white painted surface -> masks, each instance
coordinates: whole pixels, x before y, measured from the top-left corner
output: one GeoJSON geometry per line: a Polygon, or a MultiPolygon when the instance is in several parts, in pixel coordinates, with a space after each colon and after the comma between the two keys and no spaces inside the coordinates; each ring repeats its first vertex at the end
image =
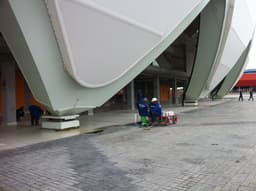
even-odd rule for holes
{"type": "Polygon", "coordinates": [[[161,35],[165,35],[171,31],[176,27],[177,23],[179,23],[184,19],[184,15],[186,15],[194,9],[202,0],[142,0],[129,0],[125,1],[115,0],[82,0],[80,1],[93,3],[99,7],[103,7],[108,10],[114,14],[119,16],[123,18],[126,18],[133,22],[137,23],[142,26],[145,26],[150,29],[154,31],[158,31],[161,35]]]}
{"type": "Polygon", "coordinates": [[[49,119],[64,120],[71,120],[75,119],[79,117],[79,115],[73,115],[63,116],[65,115],[61,116],[55,116],[49,115],[45,115],[41,117],[44,119],[49,119]]]}
{"type": "MultiPolygon", "coordinates": [[[[56,29],[62,29],[59,27],[53,27],[53,23],[58,24],[57,19],[55,23],[54,11],[50,12],[46,6],[45,0],[14,0],[10,1],[1,1],[1,5],[6,3],[6,11],[4,6],[0,6],[0,15],[2,15],[0,21],[3,27],[4,33],[7,37],[9,43],[16,60],[23,72],[24,76],[29,83],[29,86],[37,99],[47,106],[47,110],[56,115],[69,115],[82,112],[100,106],[112,97],[119,90],[125,86],[138,75],[176,39],[202,10],[210,0],[204,0],[191,12],[187,15],[181,23],[177,23],[175,30],[168,35],[167,39],[164,38],[155,48],[151,50],[140,61],[135,63],[133,67],[122,76],[108,85],[97,88],[85,88],[75,81],[64,68],[63,61],[66,55],[64,50],[60,51],[61,47],[66,48],[65,44],[58,39],[58,44],[56,41],[57,34],[61,35],[62,31],[56,29]],[[9,3],[12,5],[9,9],[7,5],[9,3]]],[[[97,71],[104,71],[99,66],[93,78],[102,76],[97,71]]],[[[114,71],[116,67],[107,67],[114,71]]],[[[150,33],[151,31],[145,27],[146,32],[150,33]]],[[[52,3],[55,3],[55,0],[48,0],[52,3]]],[[[143,30],[136,24],[132,27],[137,27],[143,30]]],[[[142,41],[137,41],[135,45],[139,44],[142,41]]],[[[78,21],[74,19],[74,22],[85,23],[78,21]]],[[[103,51],[109,51],[109,47],[103,51]]],[[[88,69],[92,66],[88,64],[88,69]]],[[[99,51],[96,48],[95,52],[99,51]]],[[[158,12],[162,10],[157,9],[158,12]]],[[[132,51],[133,49],[128,50],[132,51]]]]}
{"type": "Polygon", "coordinates": [[[56,34],[64,60],[65,67],[73,78],[82,86],[94,88],[105,86],[118,79],[131,69],[138,62],[163,40],[165,36],[174,30],[198,4],[206,0],[189,0],[191,1],[182,0],[178,2],[173,0],[149,1],[144,0],[138,1],[133,0],[127,1],[108,0],[110,1],[97,0],[93,1],[89,0],[46,0],[56,34]]]}
{"type": "Polygon", "coordinates": [[[247,1],[243,0],[236,0],[235,6],[235,10],[234,12],[232,26],[233,29],[237,34],[244,45],[246,48],[249,42],[252,38],[253,33],[254,25],[253,17],[251,16],[247,1]]]}
{"type": "Polygon", "coordinates": [[[42,122],[42,128],[49,129],[60,130],[72,128],[81,126],[80,125],[80,124],[79,120],[73,120],[71,121],[56,122],[46,121],[42,122]]]}
{"type": "Polygon", "coordinates": [[[214,76],[212,80],[210,85],[210,89],[214,88],[227,74],[232,68],[238,60],[245,48],[244,44],[241,41],[239,37],[234,29],[231,29],[231,30],[228,37],[221,61],[217,69],[214,74],[214,76]]]}

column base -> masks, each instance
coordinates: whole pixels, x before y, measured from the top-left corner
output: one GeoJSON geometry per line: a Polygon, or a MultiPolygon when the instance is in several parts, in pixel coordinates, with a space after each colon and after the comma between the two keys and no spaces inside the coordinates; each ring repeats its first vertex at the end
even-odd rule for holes
{"type": "Polygon", "coordinates": [[[184,100],[184,106],[198,106],[198,100],[184,100]]]}
{"type": "Polygon", "coordinates": [[[16,126],[18,124],[15,120],[14,122],[4,122],[3,124],[7,125],[8,126],[16,126]]]}
{"type": "Polygon", "coordinates": [[[43,116],[42,118],[46,120],[42,122],[42,128],[58,130],[62,130],[72,128],[78,128],[80,125],[80,123],[78,119],[79,115],[73,115],[69,116],[43,116]]]}

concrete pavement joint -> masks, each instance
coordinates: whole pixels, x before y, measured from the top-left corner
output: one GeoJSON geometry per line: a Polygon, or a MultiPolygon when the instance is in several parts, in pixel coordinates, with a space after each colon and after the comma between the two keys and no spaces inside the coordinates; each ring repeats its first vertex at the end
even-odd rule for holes
{"type": "Polygon", "coordinates": [[[152,128],[149,132],[138,128],[121,127],[118,131],[107,130],[98,134],[86,134],[49,142],[33,145],[18,149],[0,152],[0,189],[5,191],[36,190],[51,191],[55,190],[88,191],[155,191],[244,191],[256,190],[256,144],[256,132],[254,118],[255,113],[250,111],[254,111],[256,103],[243,104],[233,101],[224,104],[191,113],[181,115],[181,123],[171,128],[152,128]]]}

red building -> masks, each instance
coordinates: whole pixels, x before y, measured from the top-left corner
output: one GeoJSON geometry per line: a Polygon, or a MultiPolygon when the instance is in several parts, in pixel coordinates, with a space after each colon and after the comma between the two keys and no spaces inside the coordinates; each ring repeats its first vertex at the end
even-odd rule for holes
{"type": "Polygon", "coordinates": [[[256,69],[248,69],[250,70],[246,70],[240,79],[235,86],[235,88],[248,88],[252,87],[256,88],[256,69]]]}

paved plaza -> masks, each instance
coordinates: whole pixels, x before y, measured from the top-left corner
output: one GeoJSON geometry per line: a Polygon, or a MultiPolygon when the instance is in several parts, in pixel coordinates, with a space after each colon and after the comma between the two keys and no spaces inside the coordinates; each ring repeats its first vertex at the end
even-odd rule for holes
{"type": "Polygon", "coordinates": [[[165,127],[155,127],[150,130],[144,130],[135,126],[120,126],[107,129],[103,132],[95,134],[85,134],[10,150],[0,151],[0,191],[27,191],[31,190],[42,191],[186,191],[256,191],[256,102],[231,100],[225,103],[196,110],[180,113],[178,124],[165,127]]]}

